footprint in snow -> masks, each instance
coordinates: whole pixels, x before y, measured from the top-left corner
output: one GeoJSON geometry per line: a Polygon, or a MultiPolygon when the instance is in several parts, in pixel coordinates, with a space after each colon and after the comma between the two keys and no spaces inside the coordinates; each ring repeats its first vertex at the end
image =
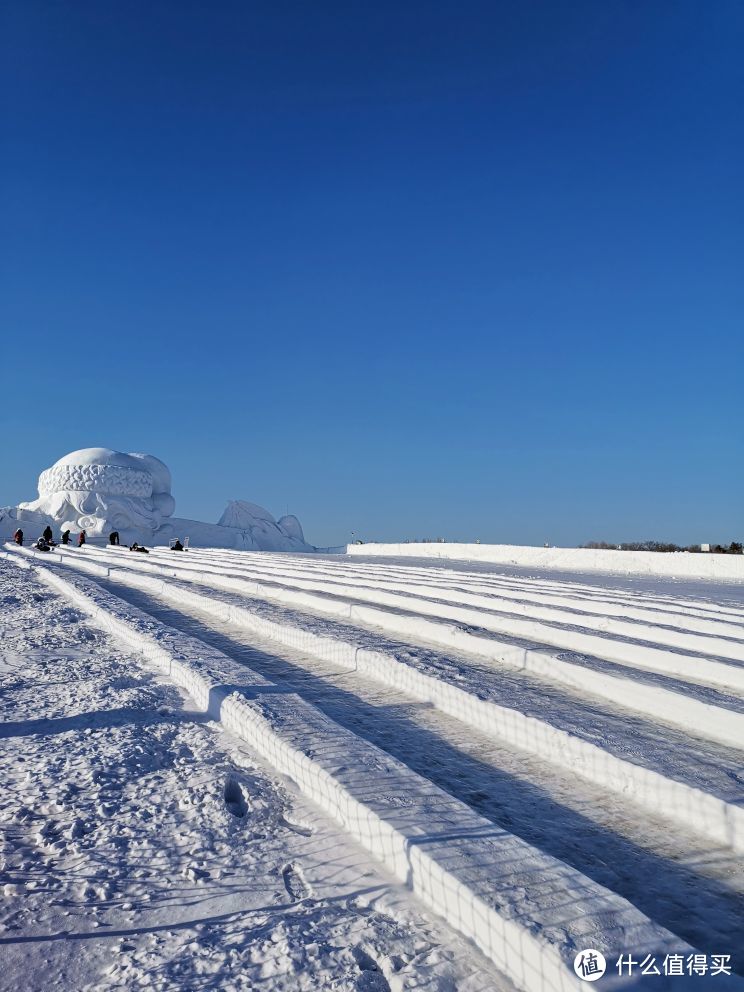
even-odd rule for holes
{"type": "Polygon", "coordinates": [[[234,776],[228,775],[224,788],[224,801],[227,808],[232,815],[238,818],[243,818],[248,811],[248,806],[242,789],[240,784],[234,776]]]}
{"type": "Polygon", "coordinates": [[[312,889],[305,879],[301,869],[295,862],[286,864],[282,870],[282,875],[285,887],[289,896],[295,901],[300,901],[309,897],[312,893],[312,889]]]}
{"type": "Polygon", "coordinates": [[[372,955],[362,947],[358,945],[351,948],[351,952],[361,973],[356,982],[357,992],[391,992],[390,986],[382,971],[380,964],[372,955]]]}

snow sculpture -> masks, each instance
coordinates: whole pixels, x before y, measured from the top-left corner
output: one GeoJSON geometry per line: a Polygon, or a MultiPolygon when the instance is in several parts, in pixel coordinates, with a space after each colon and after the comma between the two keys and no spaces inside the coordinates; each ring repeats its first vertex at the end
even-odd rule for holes
{"type": "Polygon", "coordinates": [[[304,535],[302,527],[297,517],[291,514],[287,514],[279,519],[277,523],[278,527],[289,537],[304,542],[304,535]]]}
{"type": "Polygon", "coordinates": [[[239,529],[243,535],[244,546],[268,550],[281,550],[286,549],[307,550],[301,526],[297,518],[291,515],[284,516],[277,522],[271,513],[259,505],[243,500],[237,500],[229,502],[219,521],[218,526],[239,529]]]}
{"type": "Polygon", "coordinates": [[[132,453],[131,457],[143,461],[146,470],[152,475],[152,499],[154,507],[164,517],[171,516],[175,509],[175,501],[171,494],[171,473],[167,466],[160,460],[154,456],[140,453],[132,453]]]}
{"type": "Polygon", "coordinates": [[[171,492],[171,475],[167,466],[155,456],[143,453],[124,453],[105,448],[86,448],[70,453],[41,473],[38,483],[39,499],[0,509],[0,541],[9,538],[18,526],[26,527],[29,537],[37,537],[46,525],[50,525],[56,535],[65,530],[75,533],[85,529],[89,541],[105,541],[111,531],[117,530],[125,543],[166,544],[172,537],[189,538],[191,545],[273,551],[315,551],[305,541],[301,525],[295,516],[286,515],[277,522],[270,512],[248,501],[238,500],[229,503],[217,525],[174,517],[175,502],[171,492]]]}
{"type": "Polygon", "coordinates": [[[229,502],[218,523],[219,526],[233,527],[244,529],[255,526],[260,521],[267,522],[275,525],[276,521],[268,511],[256,504],[243,500],[236,500],[229,502]]]}
{"type": "Polygon", "coordinates": [[[38,485],[39,499],[19,504],[21,508],[50,516],[61,529],[86,530],[90,537],[106,535],[109,531],[156,531],[176,507],[170,492],[170,474],[164,464],[152,456],[127,454],[104,448],[88,448],[69,453],[40,475],[38,485]]]}

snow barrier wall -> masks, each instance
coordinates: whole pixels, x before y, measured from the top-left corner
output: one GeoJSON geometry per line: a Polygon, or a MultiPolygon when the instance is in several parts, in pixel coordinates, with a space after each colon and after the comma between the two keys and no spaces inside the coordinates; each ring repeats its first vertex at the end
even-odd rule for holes
{"type": "Polygon", "coordinates": [[[599,572],[622,575],[653,576],[744,583],[744,555],[736,555],[680,552],[674,553],[562,548],[542,548],[521,546],[457,543],[372,543],[360,545],[346,545],[346,553],[350,555],[446,559],[568,571],[599,572]]]}

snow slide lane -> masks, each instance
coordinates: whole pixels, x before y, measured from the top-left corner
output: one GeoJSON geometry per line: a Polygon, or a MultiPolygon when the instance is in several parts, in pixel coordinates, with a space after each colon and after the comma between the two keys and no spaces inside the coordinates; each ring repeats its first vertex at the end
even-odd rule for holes
{"type": "MultiPolygon", "coordinates": [[[[350,837],[235,736],[216,726],[169,680],[114,640],[32,572],[0,560],[0,887],[0,991],[12,992],[197,992],[208,989],[223,992],[325,992],[334,989],[392,992],[425,987],[428,992],[513,992],[513,985],[465,939],[437,921],[350,837]]],[[[728,936],[715,947],[732,945],[728,936]]]]}
{"type": "MultiPolygon", "coordinates": [[[[623,609],[616,615],[631,616],[625,609],[675,614],[680,620],[690,617],[727,623],[740,628],[744,622],[744,596],[741,589],[718,584],[710,587],[710,594],[706,596],[706,582],[695,584],[689,593],[672,587],[680,585],[680,580],[661,580],[660,587],[642,579],[640,588],[632,580],[607,576],[614,581],[603,586],[598,577],[591,584],[579,582],[576,572],[551,581],[541,574],[518,574],[500,571],[497,566],[484,566],[480,571],[465,571],[466,562],[456,569],[453,563],[439,562],[426,566],[373,558],[368,562],[336,556],[298,556],[298,562],[287,561],[289,556],[256,552],[227,552],[224,562],[240,562],[241,557],[249,557],[256,562],[269,558],[276,564],[282,562],[289,567],[321,568],[337,574],[354,574],[416,581],[452,588],[456,586],[487,593],[505,591],[530,593],[540,596],[549,595],[579,601],[592,613],[591,607],[608,603],[623,609]]],[[[213,561],[222,559],[212,549],[191,549],[188,554],[195,557],[210,556],[213,561]]],[[[155,548],[154,552],[173,557],[168,548],[155,548]]]]}
{"type": "MultiPolygon", "coordinates": [[[[585,987],[573,973],[572,962],[577,949],[592,945],[611,959],[631,948],[637,954],[689,953],[690,947],[657,925],[624,900],[561,863],[493,825],[380,750],[333,723],[308,704],[203,643],[169,629],[84,578],[65,577],[57,566],[45,563],[36,565],[36,575],[65,596],[100,626],[138,652],[190,692],[198,705],[256,750],[278,770],[291,776],[304,791],[436,912],[473,941],[524,992],[554,992],[585,987]]],[[[636,983],[608,975],[602,982],[603,989],[636,983]]],[[[660,978],[655,987],[683,988],[689,982],[660,978]]],[[[734,977],[720,985],[740,989],[744,983],[734,977]]]]}
{"type": "MultiPolygon", "coordinates": [[[[312,591],[325,593],[346,603],[350,600],[363,601],[404,610],[424,616],[442,620],[453,620],[477,629],[511,635],[565,649],[590,654],[632,667],[644,668],[744,692],[744,644],[730,639],[672,630],[665,627],[581,617],[561,611],[508,603],[508,613],[498,613],[496,602],[473,596],[480,608],[461,607],[437,598],[423,598],[421,594],[432,596],[428,589],[399,582],[395,593],[372,585],[357,587],[350,583],[333,583],[327,580],[292,577],[287,583],[277,579],[274,588],[258,570],[265,595],[288,597],[290,589],[310,591],[304,603],[329,612],[333,609],[333,602],[320,596],[312,600],[312,591]],[[598,628],[603,624],[603,634],[587,633],[583,628],[591,623],[598,628]],[[551,623],[522,618],[517,615],[542,617],[551,623]],[[685,651],[671,651],[670,646],[683,647],[685,651]],[[417,593],[402,594],[408,589],[415,589],[417,593]],[[669,645],[661,649],[656,644],[669,645]]],[[[440,639],[447,634],[438,634],[435,626],[425,628],[427,639],[440,639]]],[[[361,619],[369,607],[352,605],[361,619]]],[[[378,625],[382,610],[371,615],[378,625]]],[[[173,564],[182,575],[186,564],[173,564]]]]}
{"type": "MultiPolygon", "coordinates": [[[[176,606],[200,610],[273,642],[324,659],[391,686],[433,705],[469,726],[475,727],[516,747],[529,752],[607,789],[620,793],[649,810],[734,850],[744,850],[744,809],[740,804],[741,793],[731,789],[740,763],[727,754],[708,751],[706,758],[692,758],[689,739],[679,751],[679,762],[686,756],[687,766],[672,761],[673,775],[611,752],[605,742],[602,747],[573,732],[555,727],[550,718],[540,719],[480,697],[480,690],[459,688],[398,657],[394,651],[370,648],[351,631],[320,627],[317,631],[299,618],[268,617],[236,594],[212,595],[207,588],[195,590],[189,583],[167,581],[137,570],[103,565],[74,554],[62,555],[63,563],[152,593],[176,606]],[[733,777],[711,774],[710,764],[717,768],[732,768],[733,777]]],[[[622,750],[634,757],[643,732],[622,750]]]]}
{"type": "MultiPolygon", "coordinates": [[[[693,726],[698,734],[732,747],[744,747],[744,710],[719,699],[703,700],[689,691],[669,688],[642,677],[630,678],[630,673],[614,673],[599,666],[566,659],[549,652],[502,641],[491,636],[400,610],[412,603],[405,597],[388,597],[397,604],[391,609],[381,609],[366,604],[363,600],[346,598],[337,592],[330,594],[308,592],[258,577],[250,578],[223,568],[221,572],[172,563],[163,563],[160,558],[134,560],[133,554],[123,559],[121,553],[96,551],[82,556],[77,552],[67,552],[61,557],[84,570],[89,567],[93,574],[105,574],[105,570],[118,567],[174,577],[182,581],[203,584],[335,617],[366,628],[378,628],[416,643],[435,644],[516,668],[625,707],[630,710],[686,728],[693,726]]],[[[693,668],[699,680],[703,675],[696,669],[698,658],[682,656],[683,664],[693,668]]],[[[727,673],[732,670],[744,678],[744,668],[722,665],[727,673]]],[[[675,668],[666,651],[657,651],[671,668],[675,668]]],[[[481,620],[484,614],[466,610],[472,619],[481,620]]],[[[428,603],[436,617],[436,603],[428,603]]],[[[643,646],[628,645],[640,653],[643,646]]]]}
{"type": "MultiPolygon", "coordinates": [[[[396,591],[494,610],[524,614],[560,623],[574,622],[578,625],[635,639],[645,639],[688,649],[693,645],[702,653],[744,660],[744,615],[738,621],[731,617],[692,614],[693,605],[684,610],[675,610],[661,603],[654,607],[647,599],[642,607],[630,601],[620,604],[605,597],[598,601],[577,598],[551,591],[541,591],[533,585],[516,586],[512,583],[466,582],[457,573],[447,580],[418,575],[413,569],[403,572],[390,572],[382,566],[375,569],[333,564],[325,561],[314,563],[277,561],[260,555],[246,556],[247,560],[227,559],[220,564],[247,573],[253,571],[291,578],[318,578],[333,583],[380,588],[393,587],[396,591]],[[703,635],[699,642],[694,635],[703,635]]],[[[194,550],[189,552],[189,559],[198,561],[205,568],[218,570],[220,566],[213,555],[194,550]]],[[[173,559],[173,553],[154,549],[153,553],[158,560],[173,559]]]]}

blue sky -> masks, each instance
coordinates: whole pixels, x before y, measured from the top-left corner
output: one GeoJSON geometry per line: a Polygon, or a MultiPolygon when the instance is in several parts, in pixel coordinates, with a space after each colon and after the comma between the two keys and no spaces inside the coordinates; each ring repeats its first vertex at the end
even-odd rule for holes
{"type": "Polygon", "coordinates": [[[575,544],[590,539],[730,540],[744,536],[742,447],[744,147],[742,129],[744,6],[737,2],[574,2],[317,4],[25,2],[5,6],[0,27],[0,86],[6,138],[0,159],[3,234],[0,260],[2,504],[34,497],[37,473],[70,449],[92,445],[153,452],[172,467],[178,514],[216,521],[228,498],[246,498],[300,517],[313,543],[339,543],[350,535],[392,540],[430,536],[499,542],[575,544]]]}

